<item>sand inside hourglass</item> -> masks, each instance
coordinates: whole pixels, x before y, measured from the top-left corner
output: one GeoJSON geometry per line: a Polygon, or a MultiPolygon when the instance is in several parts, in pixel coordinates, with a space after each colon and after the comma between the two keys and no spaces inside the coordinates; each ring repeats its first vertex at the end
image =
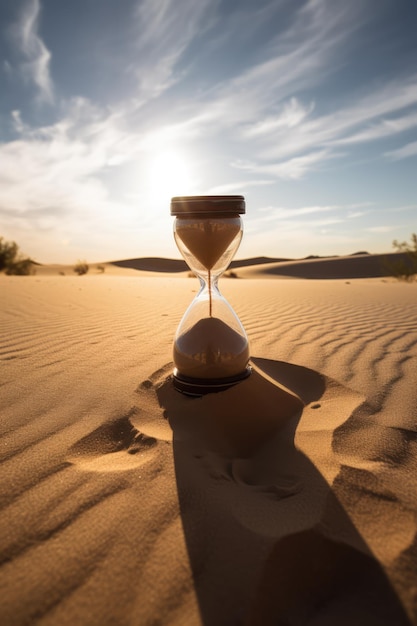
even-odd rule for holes
{"type": "Polygon", "coordinates": [[[239,218],[225,219],[220,220],[207,218],[197,220],[183,219],[177,218],[176,234],[187,247],[196,259],[209,271],[213,268],[216,263],[232,242],[241,229],[239,218]]]}
{"type": "Polygon", "coordinates": [[[174,362],[180,373],[191,378],[212,378],[217,379],[237,376],[245,370],[249,360],[249,346],[246,338],[231,328],[224,322],[217,318],[209,317],[201,319],[187,331],[178,337],[174,345],[174,362]]]}
{"type": "Polygon", "coordinates": [[[249,358],[249,349],[246,337],[233,329],[220,319],[212,317],[211,270],[241,230],[240,217],[229,219],[177,219],[176,236],[180,238],[195,258],[207,269],[209,297],[208,317],[200,319],[197,323],[176,339],[174,346],[174,361],[179,372],[185,376],[197,378],[222,378],[231,377],[241,374],[246,368],[249,358]]]}

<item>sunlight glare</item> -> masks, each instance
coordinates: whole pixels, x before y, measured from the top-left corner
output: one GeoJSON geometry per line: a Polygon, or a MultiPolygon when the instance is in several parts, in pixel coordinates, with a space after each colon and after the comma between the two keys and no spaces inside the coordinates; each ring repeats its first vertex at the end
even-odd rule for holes
{"type": "Polygon", "coordinates": [[[192,180],[189,165],[181,153],[165,150],[156,154],[150,159],[149,168],[149,186],[150,195],[152,200],[157,201],[169,199],[173,196],[178,195],[186,195],[191,192],[192,180]]]}

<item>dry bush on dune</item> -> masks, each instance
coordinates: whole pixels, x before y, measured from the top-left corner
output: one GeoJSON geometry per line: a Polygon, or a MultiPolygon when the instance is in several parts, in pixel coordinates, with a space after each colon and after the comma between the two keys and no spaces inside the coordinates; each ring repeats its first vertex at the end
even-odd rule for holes
{"type": "Polygon", "coordinates": [[[3,237],[0,237],[0,271],[4,271],[8,275],[30,275],[35,273],[34,266],[34,262],[31,258],[24,257],[20,254],[18,245],[14,242],[6,242],[3,237]]]}
{"type": "Polygon", "coordinates": [[[74,272],[81,276],[82,275],[87,274],[89,270],[89,266],[86,261],[81,261],[79,260],[73,269],[74,272]]]}
{"type": "Polygon", "coordinates": [[[411,243],[394,240],[392,244],[396,251],[403,254],[403,258],[401,258],[396,261],[390,261],[386,263],[386,267],[391,275],[399,280],[403,280],[407,282],[410,282],[414,280],[417,273],[417,236],[414,232],[411,236],[411,243]]]}

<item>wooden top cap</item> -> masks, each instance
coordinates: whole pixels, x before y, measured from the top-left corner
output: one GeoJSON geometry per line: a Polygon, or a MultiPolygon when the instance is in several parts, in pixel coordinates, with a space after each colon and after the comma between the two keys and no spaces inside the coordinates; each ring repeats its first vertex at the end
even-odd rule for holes
{"type": "Polygon", "coordinates": [[[243,196],[239,195],[209,195],[207,196],[179,196],[171,198],[170,213],[174,216],[185,216],[191,214],[215,214],[219,213],[226,214],[245,214],[245,200],[243,196]]]}

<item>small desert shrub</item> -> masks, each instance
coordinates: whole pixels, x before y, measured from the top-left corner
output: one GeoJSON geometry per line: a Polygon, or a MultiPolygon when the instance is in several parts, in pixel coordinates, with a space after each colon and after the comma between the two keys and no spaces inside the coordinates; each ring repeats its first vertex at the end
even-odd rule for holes
{"type": "Polygon", "coordinates": [[[5,241],[3,237],[0,237],[0,270],[5,270],[13,262],[16,257],[18,253],[18,245],[14,242],[9,242],[5,241]]]}
{"type": "Polygon", "coordinates": [[[3,237],[0,237],[0,271],[4,270],[7,275],[30,275],[35,273],[34,266],[34,262],[29,258],[25,258],[20,254],[18,245],[14,242],[6,242],[3,237]]]}
{"type": "Polygon", "coordinates": [[[101,265],[97,265],[96,268],[99,273],[104,273],[105,271],[105,266],[101,265]]]}
{"type": "Polygon", "coordinates": [[[87,274],[89,270],[89,266],[86,261],[78,261],[76,265],[74,266],[73,271],[79,275],[81,276],[82,275],[87,274]]]}
{"type": "Polygon", "coordinates": [[[19,258],[7,267],[6,272],[7,275],[32,275],[36,273],[33,265],[33,261],[28,258],[19,258]]]}
{"type": "Polygon", "coordinates": [[[390,274],[399,280],[403,280],[409,282],[413,281],[417,273],[417,235],[413,233],[411,236],[411,243],[394,240],[392,244],[396,251],[404,254],[403,258],[396,261],[389,262],[386,264],[390,274]]]}

